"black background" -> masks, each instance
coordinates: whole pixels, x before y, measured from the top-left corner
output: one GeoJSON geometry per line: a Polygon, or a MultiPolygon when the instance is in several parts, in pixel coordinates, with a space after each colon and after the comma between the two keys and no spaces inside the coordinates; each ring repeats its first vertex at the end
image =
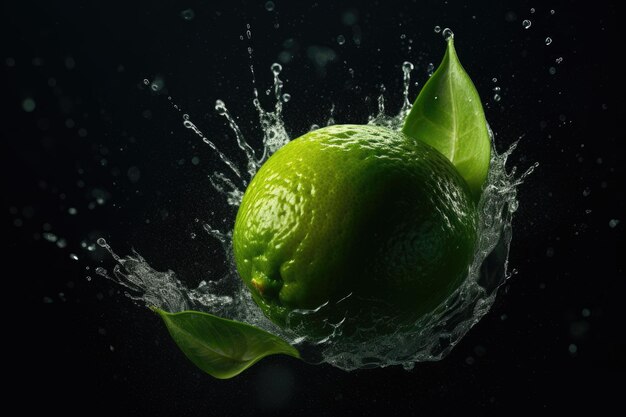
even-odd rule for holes
{"type": "Polygon", "coordinates": [[[623,104],[624,89],[615,55],[619,55],[617,9],[608,2],[437,2],[299,2],[275,1],[275,10],[267,12],[264,1],[244,3],[235,0],[226,2],[3,2],[3,81],[2,143],[5,231],[3,349],[9,390],[24,395],[23,410],[59,411],[68,415],[117,412],[121,415],[222,415],[283,414],[308,415],[483,414],[528,411],[601,411],[621,402],[624,376],[624,270],[617,258],[624,231],[623,104]],[[520,189],[509,265],[517,271],[499,296],[494,307],[443,362],[418,364],[411,373],[396,367],[347,373],[329,366],[314,366],[286,357],[269,357],[233,380],[218,381],[198,371],[178,350],[155,315],[126,298],[117,286],[93,273],[94,266],[112,267],[111,259],[99,250],[91,252],[80,246],[104,235],[120,254],[135,248],[159,269],[173,269],[189,283],[226,271],[219,248],[193,219],[232,218],[232,213],[210,187],[207,174],[220,167],[217,159],[182,123],[181,115],[166,98],[168,93],[227,154],[236,155],[234,140],[213,107],[216,99],[223,98],[252,143],[260,143],[246,47],[252,46],[257,82],[262,91],[272,85],[269,67],[285,49],[291,55],[282,75],[291,98],[284,115],[293,137],[328,119],[331,101],[336,104],[335,121],[364,123],[374,107],[379,84],[386,84],[389,107],[399,108],[403,60],[415,62],[414,80],[425,83],[427,63],[439,61],[445,45],[433,26],[453,27],[459,55],[481,94],[500,149],[523,137],[511,163],[523,170],[537,160],[541,165],[520,189]],[[331,47],[337,58],[321,69],[306,54],[309,46],[331,47]],[[162,78],[165,88],[154,93],[141,81],[162,78]],[[66,240],[63,249],[42,237],[46,231],[66,240]],[[492,88],[500,85],[502,101],[494,102],[492,88]],[[191,7],[194,18],[186,21],[180,12],[191,7]],[[250,23],[253,39],[241,39],[250,23]],[[528,30],[521,26],[525,18],[533,22],[528,30]],[[348,39],[343,46],[336,42],[339,34],[348,39]]]}

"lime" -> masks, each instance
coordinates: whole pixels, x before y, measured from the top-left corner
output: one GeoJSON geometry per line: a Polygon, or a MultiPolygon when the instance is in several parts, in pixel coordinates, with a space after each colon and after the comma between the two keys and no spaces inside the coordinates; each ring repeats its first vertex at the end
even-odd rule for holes
{"type": "Polygon", "coordinates": [[[237,269],[256,302],[271,320],[304,336],[322,337],[342,322],[346,333],[376,326],[379,331],[393,332],[432,311],[457,289],[466,277],[473,255],[476,238],[477,214],[468,186],[452,164],[431,146],[386,128],[361,125],[336,125],[309,132],[280,149],[264,163],[247,188],[237,215],[233,237],[234,252],[237,269]]]}

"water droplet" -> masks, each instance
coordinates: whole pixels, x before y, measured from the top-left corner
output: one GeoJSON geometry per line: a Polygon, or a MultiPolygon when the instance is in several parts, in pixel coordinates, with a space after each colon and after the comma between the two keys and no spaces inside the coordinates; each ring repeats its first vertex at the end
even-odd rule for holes
{"type": "Polygon", "coordinates": [[[159,90],[159,86],[155,83],[151,84],[151,89],[156,92],[157,91],[159,90]]]}
{"type": "Polygon", "coordinates": [[[57,241],[58,237],[55,234],[48,232],[42,234],[43,238],[48,241],[53,243],[57,241]]]}
{"type": "Polygon", "coordinates": [[[405,38],[406,40],[406,34],[401,34],[400,37],[400,39],[404,40],[405,38]]]}
{"type": "Polygon", "coordinates": [[[190,8],[180,12],[180,15],[184,20],[189,21],[193,20],[193,19],[195,16],[195,12],[190,8]]]}
{"type": "Polygon", "coordinates": [[[196,233],[192,233],[194,232],[190,233],[190,237],[191,239],[195,239],[196,237],[196,233]]]}
{"type": "Polygon", "coordinates": [[[493,89],[494,92],[498,92],[502,90],[501,89],[499,86],[495,86],[493,89]]]}
{"type": "Polygon", "coordinates": [[[275,76],[279,75],[282,70],[282,68],[281,64],[277,63],[273,63],[271,66],[271,70],[272,72],[275,76]]]}
{"type": "Polygon", "coordinates": [[[405,61],[402,66],[404,71],[412,71],[414,68],[414,64],[410,63],[412,62],[405,61]]]}
{"type": "Polygon", "coordinates": [[[611,219],[609,222],[609,227],[611,228],[615,228],[620,222],[620,220],[616,219],[611,219]]]}
{"type": "Polygon", "coordinates": [[[578,349],[576,344],[570,344],[568,348],[568,350],[570,353],[571,354],[576,354],[578,350],[578,349]]]}
{"type": "Polygon", "coordinates": [[[291,98],[290,94],[289,93],[285,93],[284,95],[283,93],[282,99],[284,102],[288,102],[291,98]]]}
{"type": "Polygon", "coordinates": [[[591,310],[587,308],[583,308],[581,312],[582,316],[586,318],[591,316],[591,310]]]}
{"type": "Polygon", "coordinates": [[[25,98],[22,103],[22,107],[24,111],[29,113],[33,111],[36,107],[36,105],[35,101],[31,98],[25,98]]]}
{"type": "Polygon", "coordinates": [[[549,74],[553,75],[556,74],[556,68],[554,67],[550,67],[549,70],[549,74]]]}
{"type": "MultiPolygon", "coordinates": [[[[249,30],[247,30],[246,33],[247,38],[250,39],[251,39],[251,31],[249,30]]],[[[248,51],[251,52],[251,48],[248,48],[248,51]]]]}
{"type": "Polygon", "coordinates": [[[551,11],[550,9],[550,14],[553,15],[555,14],[555,10],[553,8],[551,11]]]}
{"type": "Polygon", "coordinates": [[[77,255],[73,253],[72,253],[68,256],[73,260],[78,261],[79,259],[77,255]]]}
{"type": "Polygon", "coordinates": [[[492,78],[492,82],[495,83],[498,81],[497,78],[493,77],[495,78],[492,78]]]}
{"type": "Polygon", "coordinates": [[[89,281],[91,281],[92,277],[91,279],[91,276],[86,276],[86,280],[89,281]]]}
{"type": "Polygon", "coordinates": [[[189,120],[190,118],[189,114],[185,114],[187,113],[183,114],[183,116],[182,116],[184,120],[189,120]]]}
{"type": "Polygon", "coordinates": [[[546,37],[545,42],[546,45],[550,45],[552,42],[552,41],[551,37],[546,37]]]}
{"type": "Polygon", "coordinates": [[[219,100],[216,100],[215,109],[218,113],[220,115],[224,115],[226,114],[226,110],[225,103],[221,100],[217,99],[219,100]]]}
{"type": "Polygon", "coordinates": [[[494,98],[493,96],[494,101],[498,102],[501,101],[501,96],[498,94],[494,94],[494,98]]]}
{"type": "Polygon", "coordinates": [[[533,14],[534,14],[536,10],[534,9],[536,8],[530,8],[530,13],[533,14]]]}
{"type": "Polygon", "coordinates": [[[427,67],[427,72],[429,77],[432,76],[432,75],[434,71],[434,65],[433,63],[429,63],[427,67]]]}
{"type": "Polygon", "coordinates": [[[531,27],[532,23],[530,20],[526,19],[524,21],[523,19],[522,25],[524,29],[529,29],[531,27]]]}
{"type": "Polygon", "coordinates": [[[341,45],[343,45],[345,42],[345,37],[342,35],[338,35],[336,39],[338,44],[341,45]]]}
{"type": "Polygon", "coordinates": [[[437,25],[434,28],[434,32],[436,33],[440,33],[441,31],[441,27],[437,25]]]}
{"type": "Polygon", "coordinates": [[[151,82],[147,79],[144,79],[143,81],[144,85],[149,85],[150,83],[151,82]]]}
{"type": "Polygon", "coordinates": [[[71,207],[68,209],[68,213],[71,215],[76,215],[77,213],[77,209],[73,207],[71,207]]]}
{"type": "Polygon", "coordinates": [[[320,128],[319,125],[315,124],[312,124],[310,128],[310,131],[312,131],[316,130],[320,128]]]}
{"type": "Polygon", "coordinates": [[[98,245],[104,248],[108,246],[108,245],[105,239],[103,238],[98,238],[96,242],[98,245]]]}
{"type": "Polygon", "coordinates": [[[272,11],[275,9],[275,5],[273,1],[267,1],[265,4],[265,8],[266,10],[271,12],[272,11]]]}
{"type": "Polygon", "coordinates": [[[446,41],[447,41],[454,38],[454,34],[453,32],[450,28],[446,28],[442,30],[442,35],[446,41]]]}

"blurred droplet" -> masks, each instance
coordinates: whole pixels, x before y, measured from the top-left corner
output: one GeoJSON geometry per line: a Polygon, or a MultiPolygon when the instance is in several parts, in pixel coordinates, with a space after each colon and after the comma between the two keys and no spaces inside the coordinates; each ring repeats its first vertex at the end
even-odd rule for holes
{"type": "Polygon", "coordinates": [[[66,57],[64,62],[66,69],[71,70],[75,68],[76,64],[74,58],[70,56],[71,57],[66,57]]]}
{"type": "Polygon", "coordinates": [[[522,25],[524,29],[529,29],[531,27],[532,23],[530,20],[526,19],[524,21],[523,19],[522,25]]]}
{"type": "Polygon", "coordinates": [[[24,111],[29,113],[35,110],[36,106],[35,100],[29,97],[22,101],[22,107],[24,111]]]}
{"type": "Polygon", "coordinates": [[[272,11],[275,9],[275,5],[273,1],[267,1],[265,4],[265,8],[266,10],[271,12],[272,11]]]}
{"type": "Polygon", "coordinates": [[[551,37],[546,37],[545,42],[546,45],[550,45],[552,42],[552,41],[551,37]]]}
{"type": "Polygon", "coordinates": [[[429,63],[427,67],[427,73],[430,78],[434,72],[434,68],[435,68],[433,63],[429,63]]]}
{"type": "Polygon", "coordinates": [[[345,42],[345,37],[342,35],[338,35],[336,39],[338,44],[341,45],[343,45],[345,42]]]}
{"type": "Polygon", "coordinates": [[[195,16],[195,13],[193,9],[189,8],[180,12],[180,15],[184,20],[189,21],[193,20],[195,16]]]}

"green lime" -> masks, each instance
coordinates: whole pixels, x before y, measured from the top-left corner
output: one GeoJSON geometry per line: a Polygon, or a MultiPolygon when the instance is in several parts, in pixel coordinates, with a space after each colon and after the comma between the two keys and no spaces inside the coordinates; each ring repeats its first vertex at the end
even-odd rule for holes
{"type": "Polygon", "coordinates": [[[473,258],[477,225],[477,214],[468,186],[451,163],[431,146],[385,128],[361,125],[336,125],[310,132],[284,146],[265,162],[247,188],[236,218],[233,240],[237,269],[256,302],[272,321],[306,336],[322,337],[333,329],[331,324],[344,321],[346,334],[375,326],[392,333],[400,326],[410,324],[442,303],[463,281],[473,258]],[[302,310],[316,310],[309,315],[302,310]]]}

